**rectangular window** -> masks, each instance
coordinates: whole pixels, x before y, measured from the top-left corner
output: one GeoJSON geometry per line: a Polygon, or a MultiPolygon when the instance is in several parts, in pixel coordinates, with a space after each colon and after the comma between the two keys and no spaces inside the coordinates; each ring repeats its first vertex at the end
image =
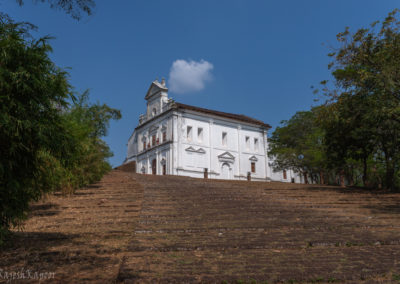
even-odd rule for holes
{"type": "Polygon", "coordinates": [[[258,139],[256,138],[254,138],[254,150],[257,151],[258,151],[258,139]]]}
{"type": "Polygon", "coordinates": [[[251,162],[251,172],[254,173],[256,172],[256,167],[255,162],[251,162]]]}
{"type": "Polygon", "coordinates": [[[198,128],[198,142],[202,142],[203,140],[203,129],[202,128],[198,128]]]}
{"type": "Polygon", "coordinates": [[[227,145],[227,133],[226,132],[222,132],[222,145],[225,146],[227,145]]]}
{"type": "Polygon", "coordinates": [[[192,126],[187,126],[187,139],[188,141],[192,141],[192,126]]]}
{"type": "Polygon", "coordinates": [[[283,170],[283,179],[287,180],[285,179],[287,179],[287,174],[286,170],[283,170]]]}
{"type": "Polygon", "coordinates": [[[153,135],[152,138],[152,146],[155,146],[156,144],[156,135],[153,135]]]}
{"type": "Polygon", "coordinates": [[[249,150],[250,148],[250,139],[247,135],[245,138],[246,146],[246,150],[249,150]]]}
{"type": "Polygon", "coordinates": [[[146,150],[146,141],[144,141],[143,144],[143,150],[146,150]]]}
{"type": "Polygon", "coordinates": [[[163,138],[162,142],[166,142],[167,138],[166,137],[166,133],[165,130],[162,134],[162,140],[163,138]]]}

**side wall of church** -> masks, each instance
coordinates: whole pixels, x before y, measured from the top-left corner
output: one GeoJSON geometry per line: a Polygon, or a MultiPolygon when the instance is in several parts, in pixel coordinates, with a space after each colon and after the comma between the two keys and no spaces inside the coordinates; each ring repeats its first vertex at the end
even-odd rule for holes
{"type": "Polygon", "coordinates": [[[251,172],[252,179],[265,180],[267,176],[266,157],[266,134],[262,129],[236,122],[229,121],[213,117],[185,112],[177,115],[177,130],[178,138],[176,142],[177,154],[177,174],[195,177],[204,177],[204,169],[207,169],[210,178],[230,179],[247,179],[247,172],[251,172]]]}

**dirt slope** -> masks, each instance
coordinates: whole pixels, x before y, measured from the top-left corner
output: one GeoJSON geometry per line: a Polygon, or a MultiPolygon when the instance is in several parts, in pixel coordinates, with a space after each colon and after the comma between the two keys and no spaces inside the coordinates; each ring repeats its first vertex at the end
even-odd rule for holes
{"type": "Polygon", "coordinates": [[[400,279],[400,194],[371,193],[337,188],[275,183],[216,181],[169,176],[164,177],[132,174],[116,169],[105,177],[100,183],[79,191],[75,196],[68,198],[53,196],[45,202],[33,205],[33,212],[25,227],[25,232],[18,232],[10,248],[3,249],[0,258],[0,267],[5,271],[15,271],[23,267],[30,270],[55,272],[55,278],[48,282],[106,283],[125,282],[149,283],[160,282],[233,282],[237,281],[304,282],[392,283],[400,279]]]}
{"type": "Polygon", "coordinates": [[[374,282],[391,281],[399,278],[400,264],[400,199],[398,195],[362,193],[334,188],[275,183],[221,182],[173,177],[137,176],[138,181],[144,186],[143,204],[138,224],[121,268],[120,277],[128,282],[197,282],[235,282],[239,280],[248,281],[289,282],[293,281],[316,282],[359,282],[365,280],[374,282]]]}
{"type": "MultiPolygon", "coordinates": [[[[47,282],[52,283],[109,283],[114,282],[118,275],[122,257],[126,250],[134,232],[141,207],[143,188],[138,184],[133,176],[123,171],[114,171],[107,175],[99,183],[78,191],[71,197],[52,196],[42,202],[32,205],[32,213],[24,227],[24,231],[16,233],[8,248],[2,250],[0,256],[0,267],[3,272],[0,276],[0,283],[6,272],[30,271],[39,273],[48,272],[54,272],[54,278],[50,276],[47,282]]],[[[28,283],[30,279],[22,279],[19,283],[28,283]]],[[[31,282],[37,283],[37,279],[31,279],[31,282]]]]}

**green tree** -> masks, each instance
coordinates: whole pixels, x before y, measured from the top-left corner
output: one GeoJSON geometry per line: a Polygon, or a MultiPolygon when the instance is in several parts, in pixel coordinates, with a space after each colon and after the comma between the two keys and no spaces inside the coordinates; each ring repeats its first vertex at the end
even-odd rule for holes
{"type": "Polygon", "coordinates": [[[108,146],[101,138],[106,135],[110,119],[118,119],[122,116],[119,111],[106,105],[88,104],[88,92],[75,98],[68,81],[68,74],[53,63],[48,56],[51,50],[47,37],[36,40],[29,35],[32,25],[15,23],[5,15],[0,15],[0,245],[12,226],[18,226],[27,215],[29,202],[39,200],[43,193],[58,190],[73,194],[75,189],[99,180],[111,167],[106,159],[112,155],[108,146]]]}
{"type": "Polygon", "coordinates": [[[397,18],[398,10],[393,10],[382,23],[378,21],[373,23],[370,28],[360,29],[353,34],[350,33],[348,28],[336,36],[341,47],[328,55],[333,58],[333,62],[328,66],[332,71],[335,87],[334,91],[325,93],[330,97],[327,103],[331,112],[332,121],[327,123],[326,139],[331,160],[336,156],[337,161],[341,163],[349,157],[363,161],[363,176],[364,184],[367,184],[368,160],[372,160],[377,166],[382,165],[385,171],[384,186],[392,190],[397,188],[400,156],[400,22],[397,18]]]}
{"type": "Polygon", "coordinates": [[[369,120],[372,118],[367,114],[374,102],[369,101],[369,99],[361,95],[350,95],[347,93],[342,93],[336,103],[327,106],[321,109],[320,118],[325,131],[325,143],[326,155],[329,168],[339,173],[341,172],[345,174],[349,185],[358,184],[358,178],[361,174],[363,185],[367,185],[368,175],[368,162],[376,149],[377,137],[371,128],[366,126],[374,122],[369,120]]]}
{"type": "Polygon", "coordinates": [[[112,154],[108,146],[101,138],[106,135],[110,120],[116,120],[121,118],[121,114],[119,110],[114,109],[104,104],[89,104],[88,99],[88,92],[86,92],[78,97],[71,108],[67,109],[62,116],[65,127],[68,134],[59,157],[69,177],[69,180],[63,190],[67,192],[94,182],[100,180],[104,173],[112,169],[107,160],[112,154]]]}
{"type": "Polygon", "coordinates": [[[323,139],[324,133],[317,120],[319,108],[315,108],[310,111],[305,111],[297,112],[290,120],[281,122],[282,126],[276,128],[269,140],[269,144],[270,148],[268,153],[270,158],[273,162],[273,166],[274,170],[291,169],[298,173],[308,175],[317,180],[324,183],[325,161],[325,155],[323,139]]]}
{"type": "Polygon", "coordinates": [[[43,153],[43,148],[51,152],[58,149],[58,145],[62,140],[63,127],[59,113],[59,109],[67,105],[66,101],[70,96],[70,86],[68,82],[67,73],[59,68],[50,60],[49,55],[51,48],[48,42],[48,38],[32,39],[28,34],[33,25],[15,23],[5,15],[0,15],[0,241],[7,232],[10,225],[18,225],[20,220],[25,217],[29,201],[39,199],[43,192],[50,190],[53,186],[44,186],[40,183],[47,180],[38,178],[41,174],[40,167],[46,157],[43,153]]]}

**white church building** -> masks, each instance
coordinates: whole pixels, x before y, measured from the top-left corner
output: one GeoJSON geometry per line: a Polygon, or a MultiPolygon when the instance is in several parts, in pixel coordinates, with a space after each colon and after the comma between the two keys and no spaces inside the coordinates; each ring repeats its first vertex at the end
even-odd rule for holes
{"type": "Polygon", "coordinates": [[[161,83],[155,80],[151,85],[145,97],[147,104],[146,114],[139,116],[139,123],[128,141],[127,156],[124,163],[132,163],[135,172],[146,174],[169,175],[178,175],[202,178],[247,180],[248,179],[259,181],[270,180],[288,182],[302,182],[302,178],[290,170],[277,172],[273,171],[268,160],[267,151],[268,147],[267,132],[271,126],[263,122],[241,114],[234,114],[192,106],[176,102],[168,97],[168,89],[163,79],[161,83]]]}

